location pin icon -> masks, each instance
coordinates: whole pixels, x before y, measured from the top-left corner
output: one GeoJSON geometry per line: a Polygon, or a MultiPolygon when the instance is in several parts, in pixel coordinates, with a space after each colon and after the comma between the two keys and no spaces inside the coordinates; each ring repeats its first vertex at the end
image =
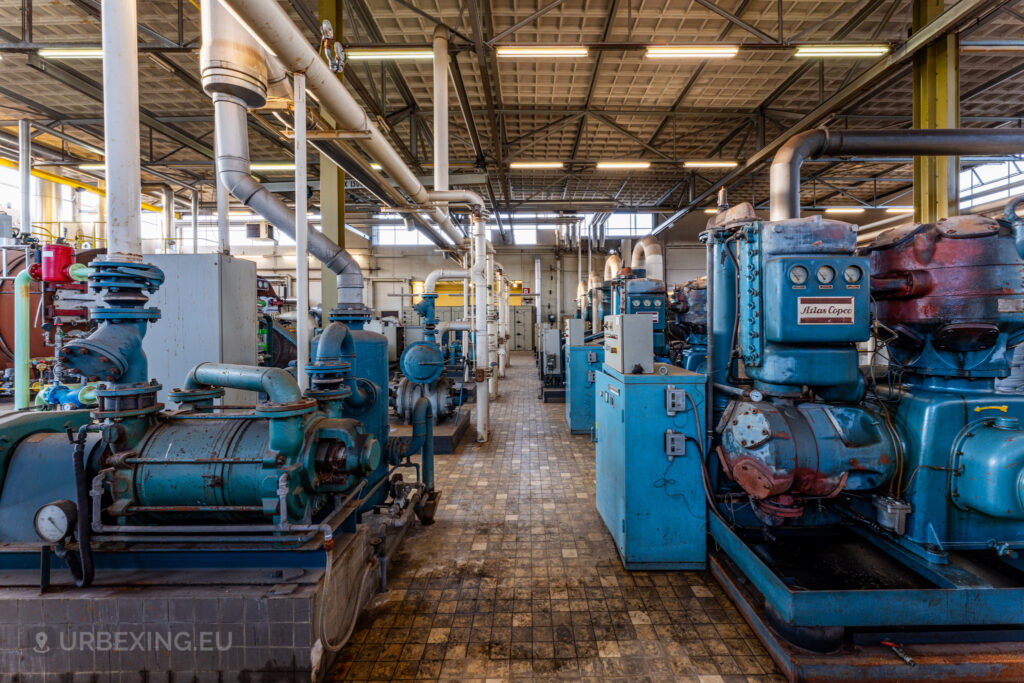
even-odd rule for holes
{"type": "Polygon", "coordinates": [[[35,639],[37,644],[36,651],[42,653],[50,651],[47,645],[48,639],[48,634],[44,631],[40,631],[36,634],[35,639]]]}

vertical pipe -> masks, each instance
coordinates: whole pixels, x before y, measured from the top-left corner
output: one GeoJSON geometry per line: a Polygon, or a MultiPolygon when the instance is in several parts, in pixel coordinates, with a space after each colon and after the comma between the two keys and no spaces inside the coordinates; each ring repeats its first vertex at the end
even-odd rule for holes
{"type": "Polygon", "coordinates": [[[107,259],[114,261],[140,262],[142,249],[140,208],[141,199],[139,103],[138,84],[138,30],[136,0],[105,0],[101,7],[104,95],[103,99],[106,179],[107,235],[107,259]]]}
{"type": "Polygon", "coordinates": [[[542,269],[541,256],[535,256],[534,269],[534,289],[535,321],[534,348],[538,353],[540,350],[539,340],[541,339],[542,317],[541,305],[542,275],[542,269]]]}
{"type": "Polygon", "coordinates": [[[31,231],[31,207],[32,203],[31,188],[31,123],[27,120],[19,120],[19,163],[21,207],[21,231],[28,235],[31,231]]]}
{"type": "Polygon", "coordinates": [[[479,376],[488,370],[486,284],[486,251],[485,222],[482,216],[475,213],[472,220],[475,257],[473,273],[475,296],[475,314],[476,318],[475,343],[477,377],[483,381],[476,381],[477,441],[487,442],[489,434],[489,393],[486,380],[479,376]]]}
{"type": "Polygon", "coordinates": [[[563,269],[563,261],[561,253],[556,254],[555,283],[555,322],[554,324],[556,329],[560,328],[562,313],[562,291],[563,269]]]}
{"type": "Polygon", "coordinates": [[[495,295],[496,285],[494,261],[493,254],[488,253],[486,259],[486,270],[487,298],[485,302],[485,307],[487,311],[487,337],[488,365],[490,372],[488,379],[488,388],[491,400],[497,397],[497,325],[493,313],[496,307],[495,295]]]}
{"type": "Polygon", "coordinates": [[[29,264],[26,262],[24,269],[18,273],[15,279],[14,325],[15,329],[14,349],[15,395],[15,409],[20,410],[29,407],[29,376],[31,365],[30,342],[30,290],[31,278],[29,274],[29,264]]]}
{"type": "Polygon", "coordinates": [[[308,389],[308,378],[306,374],[306,367],[309,361],[309,295],[307,243],[308,239],[307,226],[306,194],[307,178],[306,131],[306,101],[305,74],[297,71],[293,74],[294,106],[295,212],[295,222],[297,302],[296,321],[297,363],[296,372],[300,387],[304,391],[308,389]]]}
{"type": "Polygon", "coordinates": [[[227,188],[220,179],[218,172],[214,180],[216,195],[218,243],[217,249],[219,253],[226,255],[230,254],[230,237],[229,226],[230,212],[229,196],[227,188]]]}
{"type": "Polygon", "coordinates": [[[194,189],[191,194],[191,217],[192,239],[192,254],[198,254],[198,221],[199,203],[199,189],[194,189]]]}
{"type": "MultiPolygon", "coordinates": [[[[581,291],[580,284],[585,286],[582,276],[582,240],[579,234],[579,226],[577,223],[577,292],[581,291]]],[[[582,313],[583,299],[578,296],[576,303],[576,309],[582,319],[582,313]]]]}
{"type": "Polygon", "coordinates": [[[169,185],[165,185],[162,189],[163,229],[164,229],[163,252],[168,253],[169,246],[170,242],[173,238],[174,222],[174,194],[173,190],[169,185]]]}
{"type": "Polygon", "coordinates": [[[433,146],[434,166],[434,191],[448,191],[449,170],[448,109],[449,102],[448,87],[448,51],[449,37],[447,28],[437,25],[433,35],[433,88],[434,142],[433,146]]]}

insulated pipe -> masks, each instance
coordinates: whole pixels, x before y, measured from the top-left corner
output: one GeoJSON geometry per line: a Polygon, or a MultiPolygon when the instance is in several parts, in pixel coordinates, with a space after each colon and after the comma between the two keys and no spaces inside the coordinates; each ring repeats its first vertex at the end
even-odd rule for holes
{"type": "MultiPolygon", "coordinates": [[[[390,177],[411,199],[413,203],[422,206],[430,204],[428,191],[385,138],[376,125],[321,58],[281,6],[274,0],[222,0],[277,57],[286,70],[306,73],[308,88],[341,129],[368,132],[369,137],[355,141],[372,158],[376,160],[390,177]]],[[[462,237],[447,215],[435,206],[430,212],[449,238],[458,243],[462,237]]]]}
{"type": "Polygon", "coordinates": [[[770,169],[770,220],[775,221],[800,217],[800,171],[803,161],[821,156],[856,155],[897,156],[953,156],[971,154],[1007,155],[1024,153],[1024,129],[962,129],[863,131],[835,131],[824,129],[816,129],[796,135],[788,140],[776,153],[770,169]]]}
{"type": "Polygon", "coordinates": [[[101,7],[101,21],[103,58],[103,90],[105,165],[106,177],[107,261],[141,262],[142,247],[141,232],[140,141],[138,75],[138,30],[136,0],[105,0],[101,7]]]}
{"type": "Polygon", "coordinates": [[[19,183],[21,207],[20,225],[22,232],[26,235],[31,234],[31,207],[32,203],[31,190],[31,124],[29,120],[19,120],[19,134],[18,138],[19,146],[19,183]]]}
{"type": "Polygon", "coordinates": [[[173,239],[174,233],[174,190],[168,183],[147,183],[141,185],[141,191],[147,192],[159,191],[161,196],[164,240],[163,251],[167,253],[168,240],[173,239]]]}
{"type": "Polygon", "coordinates": [[[591,331],[593,335],[601,332],[604,330],[599,329],[599,313],[601,302],[601,285],[600,276],[595,272],[591,270],[590,277],[591,307],[591,331]]]}
{"type": "Polygon", "coordinates": [[[245,365],[205,362],[194,366],[187,374],[183,389],[188,390],[197,390],[209,386],[230,388],[267,394],[269,402],[283,404],[295,403],[302,400],[302,394],[296,381],[288,372],[280,368],[270,368],[245,365]]]}
{"type": "Polygon", "coordinates": [[[615,254],[610,254],[605,261],[604,272],[604,279],[606,281],[615,279],[618,275],[622,268],[622,263],[620,257],[615,254]]]}
{"type": "Polygon", "coordinates": [[[542,323],[541,298],[542,285],[541,281],[542,275],[542,264],[540,256],[536,256],[534,264],[534,289],[536,311],[535,309],[536,326],[535,337],[539,336],[542,323]]]}
{"type": "Polygon", "coordinates": [[[191,191],[191,217],[192,239],[192,254],[198,254],[198,215],[200,202],[199,201],[199,190],[196,189],[191,191]]]}
{"type": "Polygon", "coordinates": [[[562,290],[563,268],[563,260],[560,253],[556,254],[555,283],[555,329],[559,329],[561,324],[562,304],[562,290]]]}
{"type": "Polygon", "coordinates": [[[472,218],[473,242],[475,257],[472,273],[475,296],[475,347],[477,380],[476,389],[477,442],[487,442],[489,434],[489,395],[486,379],[488,368],[487,319],[486,264],[487,260],[485,230],[485,222],[479,211],[475,211],[472,218]]]}
{"type": "Polygon", "coordinates": [[[433,102],[434,142],[433,147],[434,169],[434,191],[448,191],[449,172],[448,107],[449,103],[448,88],[448,56],[449,31],[442,26],[436,25],[433,36],[433,102]]]}
{"type": "Polygon", "coordinates": [[[294,176],[295,198],[296,287],[296,307],[297,311],[296,328],[296,375],[300,387],[303,391],[309,388],[309,379],[306,373],[306,367],[309,362],[309,338],[310,334],[309,313],[309,265],[307,253],[308,233],[306,196],[307,174],[306,131],[306,101],[305,74],[295,72],[293,102],[295,115],[293,123],[295,168],[294,176]]]}
{"type": "Polygon", "coordinates": [[[495,293],[495,270],[493,253],[488,252],[486,258],[486,275],[487,297],[486,301],[487,317],[487,333],[488,367],[490,371],[488,378],[488,390],[492,399],[497,398],[497,377],[498,353],[497,349],[498,337],[496,316],[493,312],[496,308],[495,293]]]}
{"type": "Polygon", "coordinates": [[[436,285],[439,280],[451,280],[464,279],[470,276],[471,271],[467,269],[438,269],[429,273],[424,283],[424,294],[432,294],[436,293],[436,285]]]}
{"type": "Polygon", "coordinates": [[[664,281],[664,263],[661,245],[656,238],[648,236],[637,242],[633,247],[631,259],[631,267],[634,271],[639,268],[646,268],[646,279],[664,281]]]}
{"type": "MultiPolygon", "coordinates": [[[[218,178],[232,195],[290,237],[295,238],[295,214],[279,197],[268,190],[251,175],[250,170],[246,105],[240,98],[217,92],[213,97],[215,110],[215,118],[218,178]]],[[[362,307],[363,274],[360,267],[351,255],[319,231],[308,231],[308,252],[337,274],[339,307],[362,307]]]]}
{"type": "Polygon", "coordinates": [[[16,277],[14,285],[15,300],[14,307],[14,325],[15,329],[14,350],[15,396],[15,410],[21,410],[29,407],[29,375],[31,366],[30,339],[31,328],[30,321],[30,285],[32,281],[29,271],[28,262],[16,277]]]}

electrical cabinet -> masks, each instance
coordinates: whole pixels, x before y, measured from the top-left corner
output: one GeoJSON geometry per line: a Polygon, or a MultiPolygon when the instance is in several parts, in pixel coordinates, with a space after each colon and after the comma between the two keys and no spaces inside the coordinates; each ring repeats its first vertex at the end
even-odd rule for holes
{"type": "Polygon", "coordinates": [[[535,308],[531,305],[511,307],[512,312],[511,351],[532,351],[534,347],[534,336],[535,308]]]}
{"type": "Polygon", "coordinates": [[[704,428],[705,376],[670,365],[656,363],[653,373],[633,375],[611,370],[606,363],[602,371],[595,372],[596,506],[614,540],[626,570],[688,570],[705,568],[706,505],[702,477],[701,446],[704,428]]]}
{"type": "Polygon", "coordinates": [[[621,373],[635,373],[638,369],[642,373],[652,373],[654,366],[653,318],[646,314],[607,315],[603,321],[604,329],[605,365],[621,373]]]}
{"type": "Polygon", "coordinates": [[[598,344],[565,346],[566,373],[566,421],[572,433],[589,433],[594,429],[595,413],[595,393],[594,388],[597,372],[601,370],[604,358],[604,347],[598,344]]]}
{"type": "Polygon", "coordinates": [[[585,321],[580,318],[568,318],[564,320],[565,340],[566,346],[580,346],[584,344],[585,334],[585,321]]]}
{"type": "MultiPolygon", "coordinates": [[[[256,264],[251,261],[221,254],[147,254],[144,260],[164,270],[165,282],[150,298],[148,305],[160,309],[162,318],[149,326],[142,345],[148,360],[150,377],[157,379],[163,387],[157,399],[165,403],[168,390],[182,385],[188,372],[199,362],[212,362],[257,365],[256,264]]],[[[257,399],[256,393],[226,389],[223,405],[253,405],[257,399]]]]}
{"type": "Polygon", "coordinates": [[[562,371],[561,332],[556,328],[547,328],[543,330],[542,344],[543,362],[542,366],[544,375],[560,375],[562,371]]]}

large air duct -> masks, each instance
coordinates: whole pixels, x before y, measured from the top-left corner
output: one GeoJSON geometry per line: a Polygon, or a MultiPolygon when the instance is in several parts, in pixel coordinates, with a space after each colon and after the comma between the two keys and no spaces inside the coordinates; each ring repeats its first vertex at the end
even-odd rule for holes
{"type": "Polygon", "coordinates": [[[823,156],[858,155],[891,156],[907,156],[1003,155],[1024,153],[1024,129],[958,129],[867,131],[835,131],[824,129],[818,129],[794,135],[780,148],[773,159],[770,172],[770,220],[775,221],[800,217],[800,169],[805,160],[823,156]]]}
{"type": "Polygon", "coordinates": [[[620,257],[615,254],[610,254],[605,261],[604,270],[604,279],[606,281],[615,279],[618,275],[622,268],[622,262],[620,257]]]}
{"type": "Polygon", "coordinates": [[[646,270],[646,279],[664,281],[664,262],[661,245],[655,237],[650,236],[644,238],[636,243],[632,251],[631,260],[631,269],[636,270],[642,268],[646,270]]]}
{"type": "MultiPolygon", "coordinates": [[[[214,99],[216,166],[219,180],[232,195],[281,231],[294,239],[296,232],[294,211],[278,196],[271,192],[251,175],[248,143],[247,108],[265,105],[267,68],[263,50],[218,0],[210,0],[202,5],[203,39],[201,53],[201,73],[204,90],[214,99]]],[[[338,309],[363,310],[363,277],[361,269],[351,255],[319,231],[309,230],[307,251],[337,274],[338,309]]]]}

